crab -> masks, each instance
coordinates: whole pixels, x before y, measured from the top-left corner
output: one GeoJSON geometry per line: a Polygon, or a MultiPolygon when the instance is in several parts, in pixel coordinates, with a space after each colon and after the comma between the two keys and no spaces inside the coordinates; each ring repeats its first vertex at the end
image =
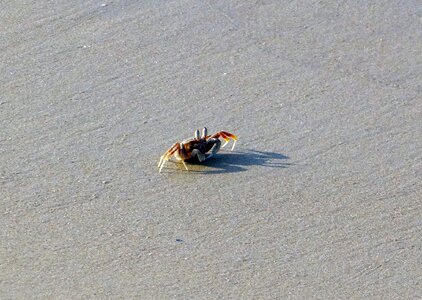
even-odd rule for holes
{"type": "Polygon", "coordinates": [[[234,134],[224,131],[220,131],[212,135],[208,135],[207,128],[203,127],[202,136],[197,128],[194,133],[194,138],[187,139],[181,142],[177,142],[170,147],[161,157],[158,164],[159,171],[160,173],[166,161],[168,161],[173,155],[177,160],[182,162],[187,171],[189,171],[185,161],[195,161],[202,162],[209,158],[213,157],[220,149],[220,147],[225,147],[231,138],[234,142],[231,151],[234,149],[237,139],[237,138],[234,134]],[[225,143],[221,146],[220,138],[224,139],[225,143]]]}

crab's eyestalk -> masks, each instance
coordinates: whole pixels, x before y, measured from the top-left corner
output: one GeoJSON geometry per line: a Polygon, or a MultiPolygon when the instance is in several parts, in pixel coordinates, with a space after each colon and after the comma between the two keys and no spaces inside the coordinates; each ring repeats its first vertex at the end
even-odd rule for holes
{"type": "Polygon", "coordinates": [[[197,130],[195,130],[195,132],[194,136],[196,140],[200,139],[200,132],[197,128],[197,130]]]}
{"type": "Polygon", "coordinates": [[[207,129],[208,128],[204,127],[202,133],[202,139],[205,139],[207,135],[207,129]]]}

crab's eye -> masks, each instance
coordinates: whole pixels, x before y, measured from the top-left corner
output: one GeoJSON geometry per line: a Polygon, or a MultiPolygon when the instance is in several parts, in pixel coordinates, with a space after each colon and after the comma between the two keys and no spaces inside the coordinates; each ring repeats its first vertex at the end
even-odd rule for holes
{"type": "Polygon", "coordinates": [[[200,137],[200,133],[198,129],[195,131],[195,136],[194,134],[195,138],[195,139],[199,139],[200,137]]]}
{"type": "Polygon", "coordinates": [[[202,138],[206,138],[207,134],[207,128],[205,127],[204,126],[202,134],[202,138]]]}

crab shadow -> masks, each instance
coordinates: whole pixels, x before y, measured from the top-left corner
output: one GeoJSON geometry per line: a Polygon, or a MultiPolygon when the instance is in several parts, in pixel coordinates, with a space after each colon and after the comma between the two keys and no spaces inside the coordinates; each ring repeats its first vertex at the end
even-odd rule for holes
{"type": "MultiPolygon", "coordinates": [[[[273,168],[287,168],[292,164],[285,161],[289,159],[289,157],[280,153],[254,150],[244,150],[246,151],[234,152],[220,152],[214,157],[200,164],[206,167],[204,170],[191,170],[196,173],[207,174],[234,173],[247,171],[250,166],[259,166],[273,168]]],[[[194,163],[195,165],[199,165],[199,163],[194,163]]]]}

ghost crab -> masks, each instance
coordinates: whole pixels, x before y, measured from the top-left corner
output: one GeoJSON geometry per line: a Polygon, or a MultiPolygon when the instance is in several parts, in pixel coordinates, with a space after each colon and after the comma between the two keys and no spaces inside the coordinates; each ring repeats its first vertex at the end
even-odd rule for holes
{"type": "Polygon", "coordinates": [[[226,146],[231,138],[234,142],[231,150],[233,150],[236,144],[237,138],[234,134],[224,131],[220,131],[212,135],[207,135],[207,128],[204,127],[200,136],[200,130],[195,130],[194,137],[174,144],[162,155],[158,164],[159,171],[160,173],[166,161],[168,161],[173,155],[177,161],[181,161],[186,169],[189,170],[185,162],[195,160],[202,162],[216,154],[220,150],[221,144],[220,138],[226,140],[222,147],[226,146]],[[207,154],[210,150],[211,154],[207,154]]]}

